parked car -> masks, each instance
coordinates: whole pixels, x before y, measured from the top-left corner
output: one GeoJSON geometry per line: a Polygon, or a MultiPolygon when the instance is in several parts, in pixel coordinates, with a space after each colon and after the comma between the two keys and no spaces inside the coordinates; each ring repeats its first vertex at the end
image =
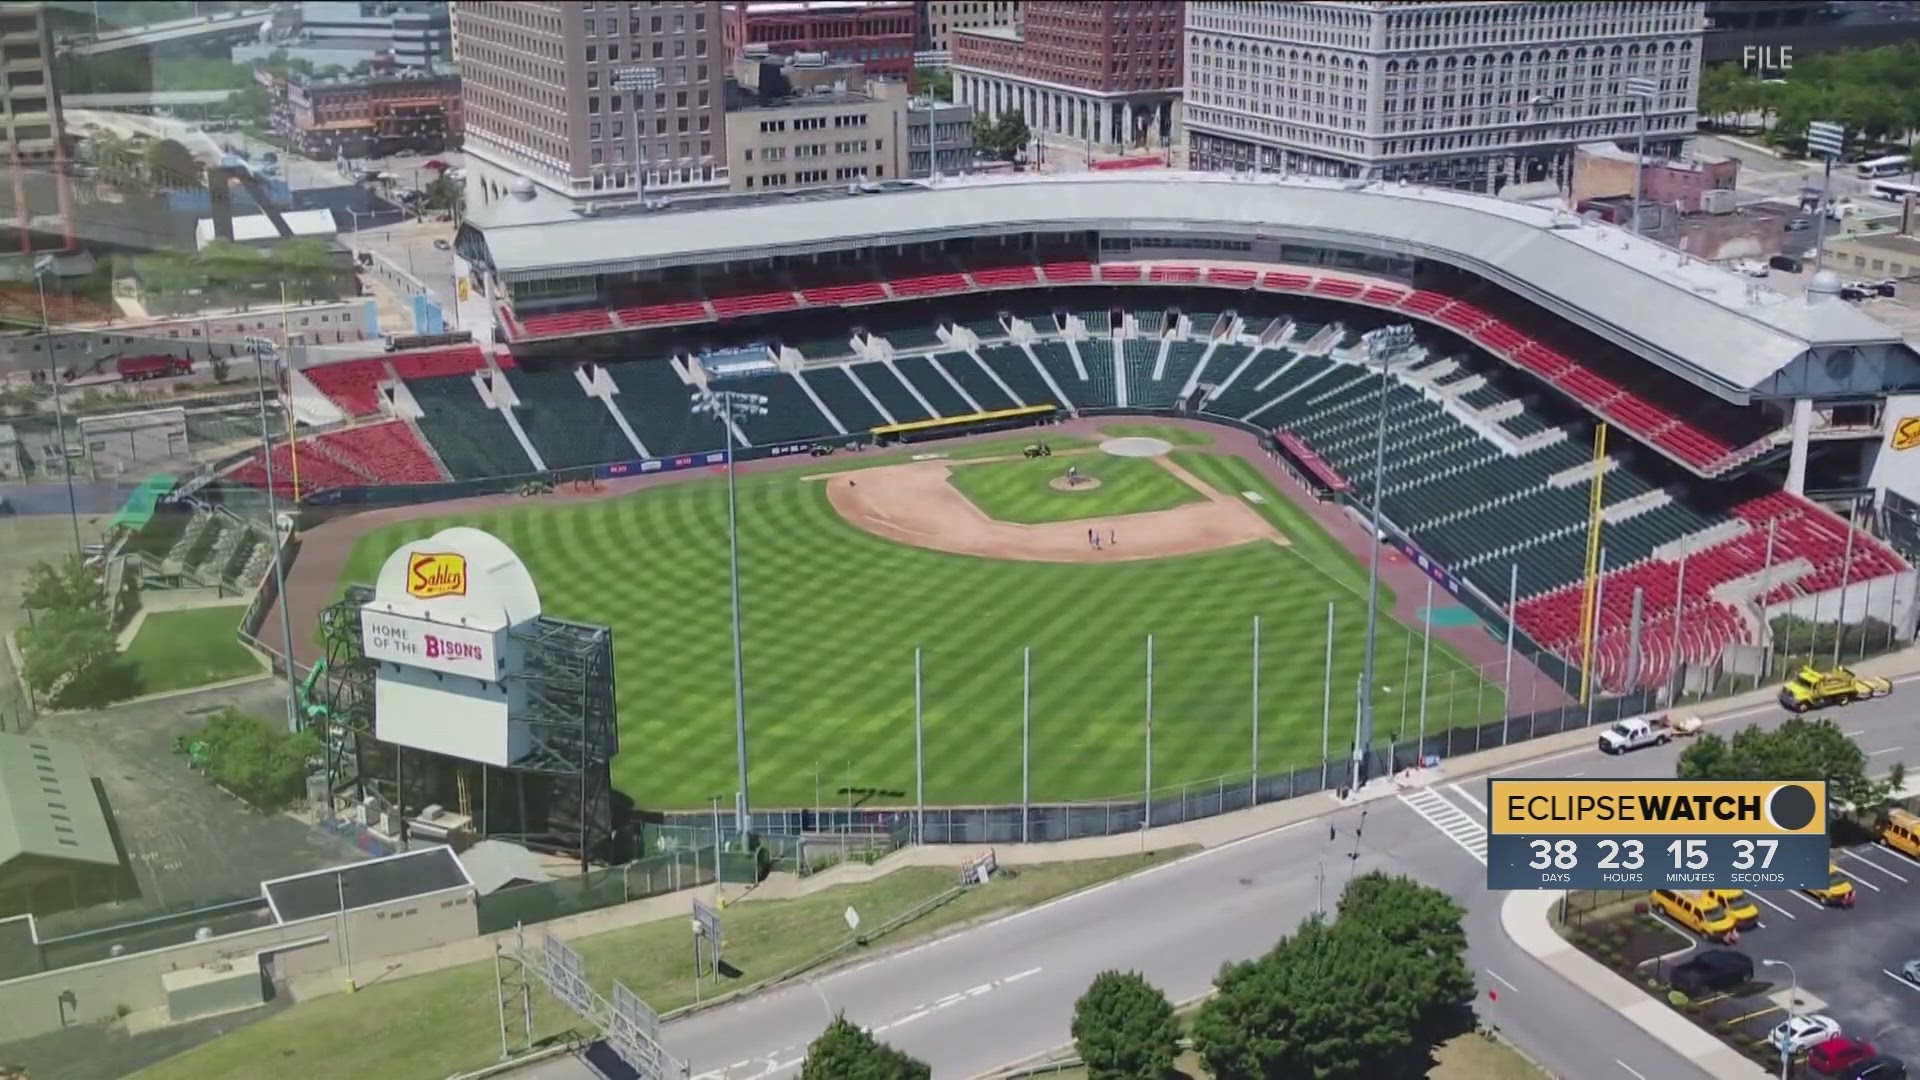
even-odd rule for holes
{"type": "Polygon", "coordinates": [[[1786,231],[1791,232],[1796,232],[1805,231],[1812,228],[1813,223],[1811,219],[1804,217],[1800,217],[1790,220],[1786,225],[1786,231]]]}
{"type": "Polygon", "coordinates": [[[1840,1036],[1815,1045],[1809,1052],[1807,1066],[1823,1076],[1839,1076],[1850,1071],[1853,1067],[1875,1057],[1877,1052],[1872,1044],[1865,1041],[1844,1036],[1840,1036]]]}
{"type": "Polygon", "coordinates": [[[1902,974],[1905,979],[1916,986],[1920,986],[1920,959],[1906,961],[1902,968],[1902,974]]]}
{"type": "Polygon", "coordinates": [[[1792,1016],[1771,1029],[1767,1037],[1768,1043],[1776,1049],[1797,1055],[1842,1034],[1840,1025],[1830,1017],[1820,1014],[1792,1016]]]}
{"type": "Polygon", "coordinates": [[[1903,1060],[1887,1055],[1879,1055],[1855,1065],[1846,1075],[1846,1080],[1907,1080],[1908,1072],[1903,1060]]]}
{"type": "Polygon", "coordinates": [[[1861,302],[1867,300],[1871,294],[1866,291],[1854,286],[1844,286],[1839,293],[1841,300],[1852,302],[1861,302]]]}
{"type": "Polygon", "coordinates": [[[1746,954],[1734,950],[1714,949],[1701,952],[1673,968],[1669,974],[1669,985],[1689,997],[1698,997],[1707,992],[1730,990],[1745,985],[1753,979],[1754,963],[1746,954]]]}
{"type": "Polygon", "coordinates": [[[1772,268],[1789,273],[1800,273],[1804,265],[1799,259],[1786,255],[1775,255],[1769,259],[1769,264],[1772,268]]]}

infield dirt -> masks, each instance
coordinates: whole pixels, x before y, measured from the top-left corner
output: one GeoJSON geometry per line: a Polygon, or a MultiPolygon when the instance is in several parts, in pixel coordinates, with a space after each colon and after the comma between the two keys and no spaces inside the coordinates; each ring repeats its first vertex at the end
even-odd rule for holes
{"type": "Polygon", "coordinates": [[[1155,464],[1205,496],[1205,501],[1166,510],[1038,524],[1014,524],[990,518],[947,480],[952,470],[999,459],[916,461],[808,479],[825,484],[830,504],[845,520],[866,532],[902,544],[949,553],[1018,561],[1069,563],[1132,561],[1195,554],[1262,540],[1285,546],[1288,540],[1262,516],[1235,497],[1218,492],[1168,459],[1155,459],[1155,464]],[[1092,547],[1088,534],[1098,535],[1101,547],[1092,547]]]}

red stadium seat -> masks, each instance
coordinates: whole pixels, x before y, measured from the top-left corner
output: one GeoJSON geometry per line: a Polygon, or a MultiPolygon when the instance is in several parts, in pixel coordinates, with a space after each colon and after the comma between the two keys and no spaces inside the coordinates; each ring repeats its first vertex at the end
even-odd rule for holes
{"type": "Polygon", "coordinates": [[[379,384],[392,381],[394,376],[384,356],[321,365],[305,369],[301,373],[348,416],[357,417],[376,415],[381,412],[381,401],[378,389],[379,384]]]}

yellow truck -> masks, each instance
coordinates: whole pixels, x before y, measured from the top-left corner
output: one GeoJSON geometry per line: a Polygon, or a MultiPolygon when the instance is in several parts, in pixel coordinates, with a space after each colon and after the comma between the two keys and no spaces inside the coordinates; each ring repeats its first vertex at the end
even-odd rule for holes
{"type": "Polygon", "coordinates": [[[1807,664],[1783,684],[1778,699],[1784,708],[1796,713],[1804,713],[1813,709],[1846,704],[1856,701],[1887,696],[1892,692],[1892,683],[1884,678],[1860,675],[1845,667],[1822,669],[1807,664]]]}

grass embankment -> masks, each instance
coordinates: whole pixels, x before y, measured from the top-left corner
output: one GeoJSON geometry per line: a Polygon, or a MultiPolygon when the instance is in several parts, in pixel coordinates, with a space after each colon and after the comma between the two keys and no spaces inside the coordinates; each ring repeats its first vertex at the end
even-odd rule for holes
{"type": "MultiPolygon", "coordinates": [[[[489,961],[398,980],[374,982],[357,992],[320,998],[241,1029],[136,1074],[142,1080],[259,1080],[264,1074],[310,1080],[433,1080],[490,1064],[499,1056],[493,963],[489,961]]],[[[845,886],[791,900],[749,901],[729,906],[724,917],[725,961],[737,974],[718,982],[703,980],[706,997],[738,989],[777,975],[848,940],[843,913],[849,905],[860,912],[862,927],[869,931],[953,888],[955,871],[949,867],[909,867],[867,883],[845,886]]],[[[1186,848],[1109,859],[1019,866],[925,914],[869,946],[891,949],[949,928],[1030,906],[1189,852],[1186,848]]],[[[662,1014],[694,1002],[689,926],[684,913],[666,918],[573,941],[602,994],[618,979],[662,1014]]],[[[537,1038],[550,1038],[571,1029],[578,1020],[537,988],[533,1006],[537,1038]]]]}

